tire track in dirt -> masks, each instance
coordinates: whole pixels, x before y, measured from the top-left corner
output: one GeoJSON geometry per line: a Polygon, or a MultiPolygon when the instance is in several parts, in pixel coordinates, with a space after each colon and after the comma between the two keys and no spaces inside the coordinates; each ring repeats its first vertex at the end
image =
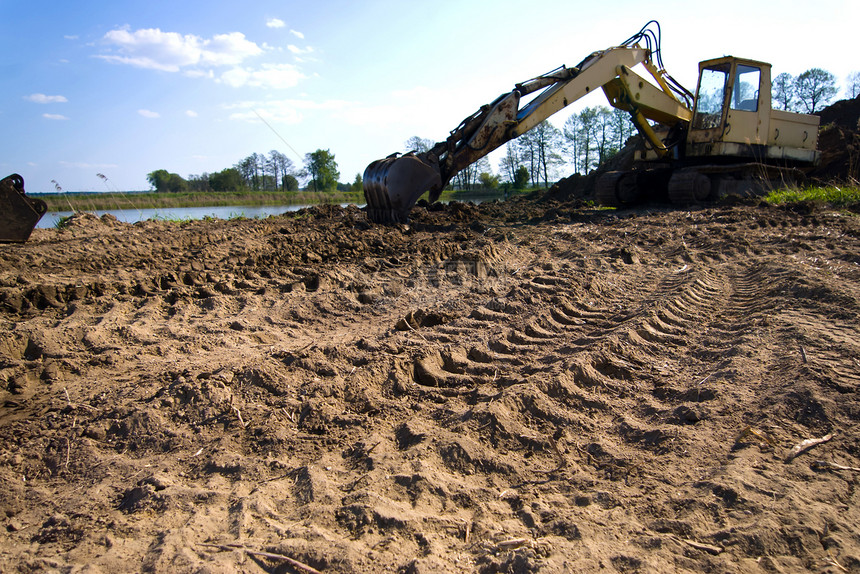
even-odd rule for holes
{"type": "Polygon", "coordinates": [[[851,477],[810,468],[811,455],[785,465],[783,452],[804,438],[838,431],[814,456],[856,467],[858,316],[857,226],[852,220],[745,207],[621,216],[570,212],[571,222],[506,223],[510,214],[481,224],[479,208],[465,206],[439,216],[418,209],[414,228],[368,229],[351,210],[312,211],[294,219],[183,226],[174,242],[157,240],[173,227],[163,222],[128,230],[76,230],[70,239],[17,246],[2,254],[0,285],[4,299],[0,374],[7,379],[0,452],[0,478],[9,540],[0,549],[2,568],[56,569],[87,561],[111,572],[138,563],[153,571],[233,571],[250,565],[246,558],[200,545],[234,543],[290,556],[321,570],[338,572],[407,571],[669,571],[801,570],[836,560],[852,569],[860,560],[854,536],[856,494],[851,477]],[[59,275],[61,259],[76,262],[59,275]]]}

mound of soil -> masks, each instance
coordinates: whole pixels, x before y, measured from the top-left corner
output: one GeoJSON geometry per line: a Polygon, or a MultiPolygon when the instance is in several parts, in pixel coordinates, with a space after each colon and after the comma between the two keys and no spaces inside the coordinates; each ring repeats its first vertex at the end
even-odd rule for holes
{"type": "Polygon", "coordinates": [[[850,131],[856,131],[860,130],[860,95],[852,99],[848,99],[839,101],[826,108],[817,114],[822,118],[820,122],[822,126],[835,125],[850,131]]]}
{"type": "Polygon", "coordinates": [[[710,572],[860,571],[858,476],[860,353],[860,224],[856,217],[809,207],[804,212],[743,204],[696,210],[589,211],[573,202],[519,200],[511,202],[417,208],[410,227],[372,227],[358,208],[323,207],[265,220],[121,223],[81,217],[65,229],[36,230],[28,244],[0,246],[0,522],[0,569],[4,572],[710,572]],[[792,447],[814,437],[823,441],[790,458],[792,447]]]}
{"type": "Polygon", "coordinates": [[[808,174],[810,178],[825,183],[857,183],[860,179],[860,95],[857,98],[839,101],[820,112],[821,122],[818,147],[821,152],[821,163],[808,174]]]}

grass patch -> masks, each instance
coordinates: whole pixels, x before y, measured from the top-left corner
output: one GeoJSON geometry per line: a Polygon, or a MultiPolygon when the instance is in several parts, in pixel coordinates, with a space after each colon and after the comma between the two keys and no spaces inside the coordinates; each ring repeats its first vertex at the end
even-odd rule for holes
{"type": "Polygon", "coordinates": [[[809,202],[827,204],[837,207],[844,207],[860,202],[860,188],[849,186],[828,186],[824,187],[811,187],[803,189],[783,189],[770,192],[764,199],[769,204],[780,205],[803,202],[809,202]]]}
{"type": "Polygon", "coordinates": [[[54,225],[55,229],[63,229],[67,227],[72,217],[73,216],[63,216],[58,219],[54,225]]]}

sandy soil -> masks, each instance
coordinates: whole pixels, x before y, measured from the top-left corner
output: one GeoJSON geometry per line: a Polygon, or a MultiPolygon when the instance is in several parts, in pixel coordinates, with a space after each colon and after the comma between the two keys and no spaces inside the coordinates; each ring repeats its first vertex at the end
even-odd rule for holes
{"type": "Polygon", "coordinates": [[[82,215],[66,230],[36,230],[28,244],[0,246],[0,522],[0,569],[4,572],[736,572],[860,572],[860,427],[860,330],[860,219],[854,214],[803,207],[788,210],[749,203],[691,210],[592,211],[569,203],[520,201],[512,203],[416,209],[411,227],[371,228],[357,209],[319,208],[261,221],[148,222],[132,225],[82,215]],[[828,435],[833,437],[786,461],[794,444],[828,435]]]}

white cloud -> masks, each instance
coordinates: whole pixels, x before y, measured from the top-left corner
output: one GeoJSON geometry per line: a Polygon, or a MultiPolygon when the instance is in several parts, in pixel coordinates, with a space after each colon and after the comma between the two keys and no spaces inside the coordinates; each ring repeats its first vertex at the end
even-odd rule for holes
{"type": "Polygon", "coordinates": [[[46,119],[53,120],[68,120],[69,118],[63,115],[59,114],[53,114],[45,113],[42,117],[46,119]]]}
{"type": "Polygon", "coordinates": [[[160,114],[156,112],[150,110],[144,109],[139,109],[138,114],[143,117],[148,118],[154,119],[160,117],[160,114]]]}
{"type": "Polygon", "coordinates": [[[298,31],[291,29],[290,32],[291,34],[300,39],[304,39],[305,38],[304,34],[298,31]]]}
{"type": "Polygon", "coordinates": [[[215,35],[213,39],[205,43],[206,48],[202,54],[202,63],[217,66],[237,65],[247,58],[261,54],[263,50],[253,42],[247,40],[243,34],[239,32],[234,32],[227,34],[215,35]]]}
{"type": "MultiPolygon", "coordinates": [[[[246,64],[246,60],[274,50],[271,46],[255,44],[239,32],[216,35],[208,39],[193,35],[183,35],[173,32],[164,32],[159,29],[142,29],[133,31],[126,27],[109,31],[102,39],[107,49],[96,57],[109,62],[168,72],[182,72],[186,77],[207,78],[234,87],[246,87],[279,89],[292,88],[307,76],[293,65],[277,63],[246,64]],[[217,68],[227,69],[218,73],[217,68]]],[[[302,49],[291,45],[290,50],[295,54],[304,54],[314,51],[310,47],[302,49]]],[[[280,27],[280,20],[272,18],[266,23],[272,27],[280,27]]]]}
{"type": "Polygon", "coordinates": [[[67,98],[61,95],[47,95],[39,93],[35,93],[30,95],[24,98],[32,102],[41,104],[56,103],[63,103],[68,101],[67,98]]]}
{"type": "Polygon", "coordinates": [[[198,113],[196,111],[192,110],[186,110],[185,114],[189,117],[194,118],[198,117],[198,113]]]}
{"type": "Polygon", "coordinates": [[[307,54],[313,52],[313,47],[300,48],[294,45],[288,45],[287,48],[292,54],[298,55],[307,54]]]}
{"type": "Polygon", "coordinates": [[[236,66],[248,58],[260,54],[264,51],[255,43],[249,40],[240,32],[216,35],[208,40],[195,35],[183,35],[173,32],[164,32],[157,28],[131,31],[127,28],[108,31],[103,38],[103,42],[111,48],[115,49],[117,53],[100,54],[96,56],[106,61],[143,68],[172,72],[185,68],[197,66],[236,66]]]}
{"type": "Polygon", "coordinates": [[[271,18],[266,21],[266,26],[270,28],[281,28],[285,27],[285,23],[283,20],[276,18],[271,18]]]}
{"type": "Polygon", "coordinates": [[[276,89],[283,89],[293,87],[306,77],[303,73],[293,66],[288,64],[264,64],[258,69],[249,69],[236,67],[223,73],[218,80],[233,87],[249,86],[276,89]]]}
{"type": "Polygon", "coordinates": [[[79,39],[79,36],[75,35],[64,35],[64,39],[71,40],[75,40],[79,39]]]}

